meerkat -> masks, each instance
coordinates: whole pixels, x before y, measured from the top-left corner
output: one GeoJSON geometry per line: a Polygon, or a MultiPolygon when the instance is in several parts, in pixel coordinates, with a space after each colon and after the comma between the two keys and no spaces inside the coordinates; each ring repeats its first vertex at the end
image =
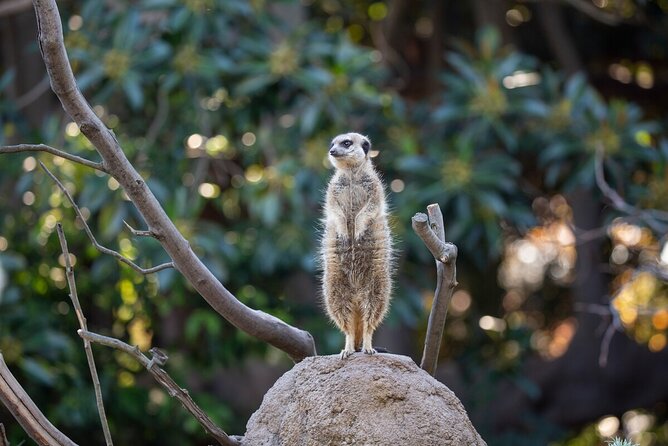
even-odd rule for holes
{"type": "Polygon", "coordinates": [[[391,236],[387,220],[387,208],[384,187],[369,157],[371,144],[368,138],[357,133],[347,133],[334,137],[329,150],[329,159],[336,170],[328,185],[324,209],[324,234],[322,242],[323,282],[324,301],[328,315],[345,335],[345,345],[340,358],[346,358],[360,348],[363,353],[370,354],[377,353],[372,344],[372,335],[385,316],[389,306],[391,286],[391,236]]]}

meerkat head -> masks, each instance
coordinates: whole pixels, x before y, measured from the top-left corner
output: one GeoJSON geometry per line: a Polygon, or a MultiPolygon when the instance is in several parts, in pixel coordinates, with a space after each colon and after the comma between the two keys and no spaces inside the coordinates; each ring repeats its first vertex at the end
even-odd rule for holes
{"type": "Polygon", "coordinates": [[[332,141],[329,151],[329,159],[336,168],[341,169],[352,169],[360,166],[367,161],[369,152],[371,148],[370,140],[366,137],[357,133],[347,133],[336,136],[332,141]]]}

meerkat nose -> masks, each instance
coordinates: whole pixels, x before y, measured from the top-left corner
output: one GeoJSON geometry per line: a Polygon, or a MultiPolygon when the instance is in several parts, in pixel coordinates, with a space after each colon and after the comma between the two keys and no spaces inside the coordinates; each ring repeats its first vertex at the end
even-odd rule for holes
{"type": "Polygon", "coordinates": [[[336,150],[334,149],[330,149],[329,154],[333,156],[336,156],[336,150]]]}

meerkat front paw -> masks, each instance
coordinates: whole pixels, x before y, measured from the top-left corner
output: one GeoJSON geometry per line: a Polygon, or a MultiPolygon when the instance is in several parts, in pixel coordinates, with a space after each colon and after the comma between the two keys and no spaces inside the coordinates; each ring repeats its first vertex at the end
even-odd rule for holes
{"type": "Polygon", "coordinates": [[[340,358],[343,359],[345,359],[354,353],[354,350],[343,349],[340,354],[340,358]]]}

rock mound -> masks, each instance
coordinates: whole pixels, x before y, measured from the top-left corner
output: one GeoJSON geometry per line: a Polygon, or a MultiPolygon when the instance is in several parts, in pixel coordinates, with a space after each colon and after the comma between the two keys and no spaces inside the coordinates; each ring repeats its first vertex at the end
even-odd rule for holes
{"type": "Polygon", "coordinates": [[[267,393],[260,407],[249,419],[243,446],[279,446],[390,445],[487,446],[472,425],[460,401],[448,388],[421,369],[408,357],[389,354],[366,355],[357,353],[342,361],[337,355],[307,358],[283,375],[267,393]]]}

